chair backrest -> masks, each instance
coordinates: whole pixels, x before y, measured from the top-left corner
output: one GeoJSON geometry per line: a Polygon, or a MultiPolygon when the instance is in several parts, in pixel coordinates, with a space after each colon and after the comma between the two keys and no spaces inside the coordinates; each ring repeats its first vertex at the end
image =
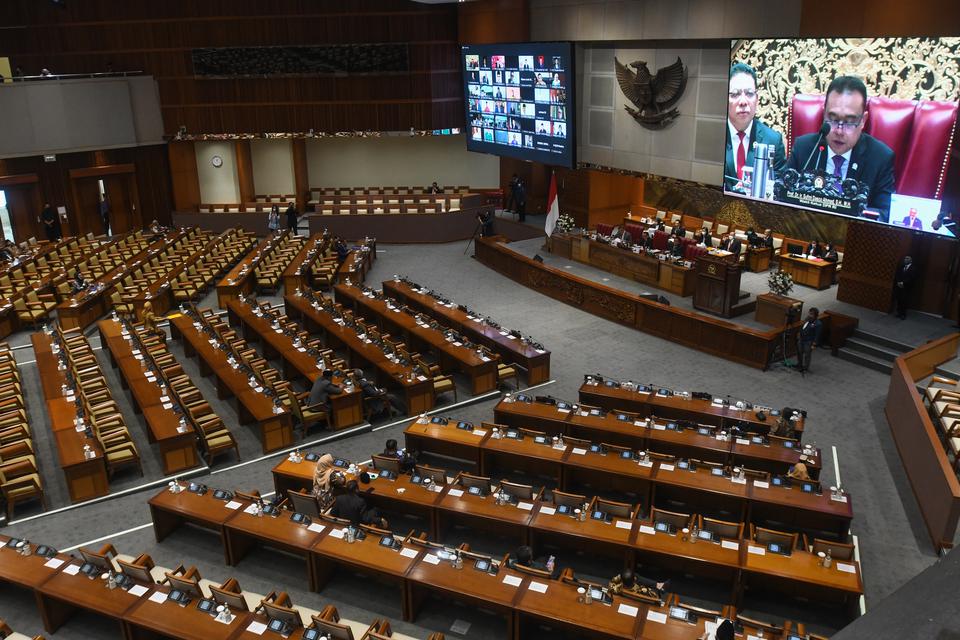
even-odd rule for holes
{"type": "Polygon", "coordinates": [[[100,568],[106,570],[108,569],[113,570],[113,564],[111,560],[116,554],[112,550],[112,546],[107,545],[98,551],[94,551],[86,548],[80,548],[79,551],[83,560],[100,568]]]}
{"type": "Polygon", "coordinates": [[[728,522],[706,517],[702,517],[701,529],[711,532],[723,538],[735,540],[742,538],[744,524],[740,523],[728,522]]]}
{"type": "Polygon", "coordinates": [[[533,498],[534,492],[532,485],[524,485],[504,480],[500,482],[500,489],[512,496],[518,499],[529,500],[533,498]]]}
{"type": "Polygon", "coordinates": [[[679,529],[685,528],[690,524],[691,518],[690,514],[668,511],[656,508],[651,509],[651,520],[654,522],[665,522],[679,529]]]}
{"type": "Polygon", "coordinates": [[[312,615],[312,619],[314,627],[320,630],[331,639],[340,640],[354,640],[354,638],[351,627],[348,625],[324,619],[316,615],[312,615]]]}
{"type": "Polygon", "coordinates": [[[248,607],[241,591],[234,591],[225,589],[221,586],[211,585],[210,590],[215,599],[226,604],[233,609],[241,611],[247,611],[248,607]]]}
{"type": "Polygon", "coordinates": [[[193,566],[183,574],[166,572],[165,576],[172,587],[190,594],[196,597],[203,597],[199,582],[199,574],[193,566]]]}
{"type": "Polygon", "coordinates": [[[854,556],[854,545],[824,540],[815,538],[812,547],[812,552],[815,554],[821,552],[825,552],[829,550],[833,559],[842,560],[853,560],[854,556]]]}
{"type": "Polygon", "coordinates": [[[596,498],[595,500],[594,509],[613,516],[623,518],[628,518],[632,517],[633,508],[631,504],[616,502],[608,499],[596,498]]]}
{"type": "Polygon", "coordinates": [[[141,582],[150,583],[155,582],[151,573],[152,561],[146,562],[151,559],[144,554],[140,557],[132,561],[128,562],[118,558],[117,562],[123,574],[141,582]]]}
{"type": "Polygon", "coordinates": [[[428,477],[432,478],[434,482],[440,485],[446,485],[446,472],[442,469],[432,467],[422,464],[417,464],[414,472],[422,477],[428,477]]]}
{"type": "Polygon", "coordinates": [[[783,545],[792,550],[796,548],[799,534],[795,533],[789,533],[772,530],[759,527],[756,526],[753,537],[755,542],[765,545],[771,543],[775,543],[783,545]]]}
{"type": "Polygon", "coordinates": [[[290,489],[287,494],[295,511],[311,517],[316,517],[320,515],[320,508],[317,499],[313,494],[290,489]]]}
{"type": "Polygon", "coordinates": [[[598,223],[596,227],[596,232],[601,235],[605,236],[609,236],[612,232],[615,226],[611,224],[602,223],[598,223]]]}
{"type": "Polygon", "coordinates": [[[582,495],[564,492],[554,489],[552,492],[555,506],[568,506],[574,508],[579,508],[583,505],[588,502],[586,496],[582,495]]]}
{"type": "Polygon", "coordinates": [[[401,463],[399,458],[374,454],[372,457],[373,467],[378,470],[382,470],[391,471],[395,473],[401,473],[401,463]]]}
{"type": "Polygon", "coordinates": [[[278,604],[277,601],[269,601],[265,599],[260,602],[267,616],[272,619],[277,619],[294,628],[298,628],[302,626],[302,620],[298,611],[294,608],[278,604]]]}
{"type": "Polygon", "coordinates": [[[477,487],[484,491],[485,493],[490,491],[490,478],[488,477],[476,476],[462,472],[459,476],[459,484],[465,487],[477,487]]]}

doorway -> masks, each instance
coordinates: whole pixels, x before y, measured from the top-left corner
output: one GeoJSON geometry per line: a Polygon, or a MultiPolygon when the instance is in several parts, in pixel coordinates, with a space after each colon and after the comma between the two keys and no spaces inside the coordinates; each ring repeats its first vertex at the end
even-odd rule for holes
{"type": "Polygon", "coordinates": [[[6,195],[5,191],[0,190],[0,236],[4,239],[13,241],[15,237],[13,229],[12,219],[7,204],[6,195]]]}

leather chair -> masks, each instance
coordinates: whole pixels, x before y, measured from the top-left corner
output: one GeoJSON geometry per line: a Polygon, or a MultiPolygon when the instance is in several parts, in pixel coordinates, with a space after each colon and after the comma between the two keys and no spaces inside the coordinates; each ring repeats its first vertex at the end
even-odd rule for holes
{"type": "Polygon", "coordinates": [[[665,251],[668,245],[669,235],[665,232],[660,231],[656,231],[653,236],[652,243],[653,249],[661,251],[665,251]]]}
{"type": "MultiPolygon", "coordinates": [[[[941,198],[951,153],[952,135],[956,124],[958,107],[957,102],[904,100],[875,96],[869,99],[867,107],[869,114],[864,131],[888,145],[895,153],[895,176],[897,193],[928,198],[941,198]]],[[[791,102],[787,131],[788,153],[797,137],[817,131],[823,121],[824,95],[796,94],[791,102]]]]}
{"type": "Polygon", "coordinates": [[[614,225],[603,223],[598,223],[596,227],[596,231],[599,235],[608,236],[611,234],[614,228],[614,225]]]}
{"type": "Polygon", "coordinates": [[[638,243],[640,239],[644,232],[644,230],[642,226],[635,224],[626,224],[624,228],[626,232],[630,233],[632,240],[634,244],[638,243]]]}

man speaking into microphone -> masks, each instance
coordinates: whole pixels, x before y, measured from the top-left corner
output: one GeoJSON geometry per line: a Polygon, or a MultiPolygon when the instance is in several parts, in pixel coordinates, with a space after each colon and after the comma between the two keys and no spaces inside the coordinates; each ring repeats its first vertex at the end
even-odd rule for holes
{"type": "Polygon", "coordinates": [[[862,131],[869,115],[866,111],[867,91],[864,82],[855,76],[838,76],[830,83],[825,97],[824,124],[820,132],[801,136],[795,140],[787,165],[791,169],[820,173],[840,186],[845,179],[854,179],[869,188],[867,207],[879,212],[879,220],[887,223],[889,219],[890,199],[895,187],[894,174],[894,152],[884,143],[862,131]]]}

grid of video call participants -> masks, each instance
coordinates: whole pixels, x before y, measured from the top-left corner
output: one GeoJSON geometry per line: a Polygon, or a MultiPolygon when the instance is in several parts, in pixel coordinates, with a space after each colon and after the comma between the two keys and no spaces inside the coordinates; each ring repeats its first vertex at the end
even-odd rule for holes
{"type": "Polygon", "coordinates": [[[563,154],[567,152],[568,117],[567,98],[569,75],[561,55],[497,55],[465,54],[465,61],[467,81],[469,122],[472,140],[531,150],[563,154]]]}

